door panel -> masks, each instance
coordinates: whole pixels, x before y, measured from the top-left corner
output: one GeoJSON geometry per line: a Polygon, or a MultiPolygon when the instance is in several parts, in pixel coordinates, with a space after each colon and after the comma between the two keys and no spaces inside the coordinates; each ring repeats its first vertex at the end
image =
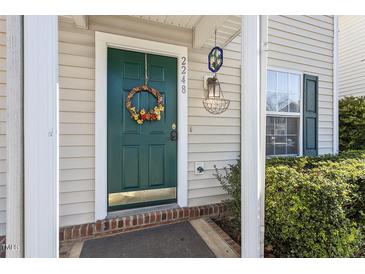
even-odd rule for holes
{"type": "MultiPolygon", "coordinates": [[[[164,98],[165,110],[162,114],[160,121],[145,121],[141,126],[132,120],[128,111],[125,107],[125,100],[131,89],[144,83],[145,71],[145,54],[141,53],[108,48],[108,120],[108,194],[124,202],[117,203],[114,199],[112,204],[108,203],[109,210],[131,207],[144,206],[151,202],[155,204],[176,201],[176,190],[177,178],[177,142],[170,139],[171,127],[173,123],[177,124],[177,62],[176,58],[147,54],[148,67],[148,85],[158,90],[164,98]],[[129,196],[128,204],[123,196],[129,196]],[[154,189],[151,196],[148,191],[154,189]],[[166,191],[158,191],[158,189],[166,189],[166,191]],[[130,199],[131,195],[136,199],[130,199]],[[140,197],[150,197],[145,199],[140,197]],[[159,192],[161,197],[159,201],[159,192]]],[[[147,92],[140,92],[133,97],[132,103],[138,111],[143,107],[147,112],[156,105],[156,98],[147,92]]]]}
{"type": "Polygon", "coordinates": [[[122,154],[123,156],[121,161],[122,181],[124,182],[124,186],[125,190],[129,190],[129,189],[133,190],[140,187],[139,169],[140,163],[140,150],[139,146],[134,146],[130,145],[132,146],[123,146],[122,150],[122,154]]]}
{"type": "Polygon", "coordinates": [[[149,148],[149,186],[152,187],[159,186],[163,186],[165,181],[166,164],[165,159],[165,145],[150,145],[149,148]]]}

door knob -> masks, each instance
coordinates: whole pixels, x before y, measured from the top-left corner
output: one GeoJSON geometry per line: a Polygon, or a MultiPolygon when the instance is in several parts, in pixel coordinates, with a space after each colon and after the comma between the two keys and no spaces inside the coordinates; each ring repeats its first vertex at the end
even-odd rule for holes
{"type": "Polygon", "coordinates": [[[176,130],[172,130],[170,133],[170,140],[172,141],[176,141],[177,139],[177,131],[176,130]]]}

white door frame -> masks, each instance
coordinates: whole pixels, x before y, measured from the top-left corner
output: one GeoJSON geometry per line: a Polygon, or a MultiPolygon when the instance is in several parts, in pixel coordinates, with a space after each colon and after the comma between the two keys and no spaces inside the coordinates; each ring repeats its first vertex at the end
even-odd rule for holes
{"type": "Polygon", "coordinates": [[[187,206],[188,187],[187,184],[187,143],[188,139],[187,124],[187,110],[188,88],[187,79],[188,61],[187,59],[188,51],[186,47],[163,43],[101,32],[95,32],[95,67],[96,65],[95,78],[96,89],[95,98],[95,220],[99,220],[104,219],[107,215],[107,48],[110,47],[128,50],[167,56],[176,57],[178,62],[178,107],[177,111],[178,117],[178,154],[177,161],[178,165],[177,192],[177,202],[180,207],[187,206]]]}

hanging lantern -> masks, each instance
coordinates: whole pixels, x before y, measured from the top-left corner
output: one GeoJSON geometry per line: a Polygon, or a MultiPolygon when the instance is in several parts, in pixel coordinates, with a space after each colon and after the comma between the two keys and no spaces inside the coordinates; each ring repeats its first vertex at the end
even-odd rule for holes
{"type": "Polygon", "coordinates": [[[205,108],[209,113],[217,115],[222,113],[227,110],[230,104],[230,100],[224,98],[222,90],[218,79],[215,74],[213,77],[211,77],[207,78],[207,95],[205,99],[203,100],[203,104],[205,108]]]}
{"type": "MultiPolygon", "coordinates": [[[[207,90],[206,97],[203,101],[203,105],[208,112],[215,115],[220,114],[226,111],[230,104],[230,100],[224,98],[220,83],[218,79],[216,74],[219,70],[223,64],[223,49],[215,45],[215,46],[210,52],[208,56],[208,67],[210,71],[214,73],[213,77],[208,77],[205,81],[205,85],[207,90]]],[[[216,39],[216,31],[215,33],[215,41],[216,39]]]]}

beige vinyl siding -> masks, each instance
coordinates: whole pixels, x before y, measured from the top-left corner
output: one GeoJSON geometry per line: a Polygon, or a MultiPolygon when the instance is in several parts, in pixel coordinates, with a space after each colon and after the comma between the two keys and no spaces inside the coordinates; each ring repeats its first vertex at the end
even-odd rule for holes
{"type": "Polygon", "coordinates": [[[365,96],[365,22],[365,16],[340,16],[339,19],[339,93],[340,97],[351,96],[365,96]]]}
{"type": "MultiPolygon", "coordinates": [[[[219,168],[235,162],[240,153],[240,48],[240,36],[237,37],[226,46],[224,65],[218,75],[226,97],[231,100],[230,108],[224,114],[217,116],[209,115],[202,106],[203,88],[203,76],[209,74],[207,67],[207,55],[210,49],[207,44],[201,49],[192,49],[192,34],[184,30],[150,22],[147,27],[134,26],[135,18],[129,19],[118,16],[89,16],[89,30],[76,28],[72,23],[59,21],[60,103],[60,225],[63,226],[94,221],[95,157],[95,65],[94,30],[188,46],[189,74],[188,121],[188,201],[190,206],[219,202],[227,197],[213,174],[215,165],[219,168]],[[197,161],[205,163],[205,175],[194,175],[194,165],[197,161]],[[133,31],[134,27],[139,31],[133,31]]],[[[329,16],[270,16],[269,25],[269,66],[295,70],[319,76],[319,154],[332,153],[333,116],[332,103],[333,18],[329,16]]],[[[240,21],[239,17],[231,19],[240,21]]]]}
{"type": "Polygon", "coordinates": [[[60,24],[59,37],[59,75],[60,141],[60,226],[90,222],[94,220],[94,188],[95,146],[94,142],[95,126],[95,90],[94,31],[82,30],[77,29],[71,25],[67,28],[60,24]]]}
{"type": "MultiPolygon", "coordinates": [[[[73,24],[59,21],[59,57],[60,103],[60,226],[64,226],[94,221],[95,157],[95,64],[94,29],[124,35],[132,35],[124,31],[120,19],[124,24],[126,19],[119,17],[107,17],[89,16],[90,30],[77,29],[73,24]]],[[[225,64],[220,73],[220,78],[226,97],[232,100],[230,109],[225,113],[217,117],[207,113],[202,105],[203,89],[203,76],[209,74],[207,67],[207,55],[210,49],[206,47],[198,50],[189,49],[189,72],[188,124],[189,128],[188,163],[189,206],[219,202],[227,197],[218,182],[213,176],[214,165],[221,167],[234,162],[239,157],[240,143],[240,66],[239,39],[235,39],[227,47],[225,54],[225,64]],[[194,165],[195,161],[204,161],[206,171],[204,175],[194,175],[194,165]]],[[[176,43],[185,46],[191,44],[191,38],[179,41],[166,39],[168,32],[175,33],[173,29],[159,25],[164,36],[156,39],[162,42],[176,43]]],[[[135,34],[139,39],[144,37],[140,34],[135,34]]],[[[158,32],[155,25],[153,24],[153,31],[158,32]]]]}
{"type": "Polygon", "coordinates": [[[229,109],[221,115],[215,116],[208,113],[204,108],[202,104],[203,90],[203,80],[204,75],[209,75],[207,68],[207,55],[210,49],[207,45],[201,50],[189,49],[189,119],[188,123],[189,127],[188,156],[189,206],[193,206],[219,202],[227,198],[227,196],[213,175],[215,173],[214,164],[219,168],[235,163],[239,156],[240,151],[240,78],[241,54],[240,37],[237,37],[224,48],[224,65],[218,74],[225,97],[231,100],[229,109]],[[205,175],[194,175],[195,162],[204,162],[205,166],[205,175]]]}
{"type": "Polygon", "coordinates": [[[6,163],[6,16],[0,16],[0,236],[5,235],[6,229],[6,168],[7,170],[6,163]]]}
{"type": "Polygon", "coordinates": [[[318,138],[319,144],[319,154],[333,153],[333,29],[333,16],[269,16],[269,24],[268,37],[269,41],[268,62],[269,67],[293,70],[307,74],[314,75],[319,77],[319,134],[318,138]]]}

